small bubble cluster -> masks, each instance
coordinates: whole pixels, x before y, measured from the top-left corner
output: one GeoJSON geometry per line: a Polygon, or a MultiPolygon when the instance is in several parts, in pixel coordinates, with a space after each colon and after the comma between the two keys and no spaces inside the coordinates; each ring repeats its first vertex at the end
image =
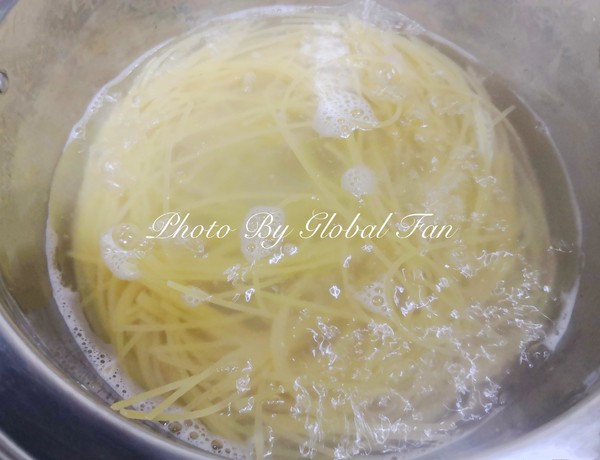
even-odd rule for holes
{"type": "Polygon", "coordinates": [[[313,64],[316,68],[314,72],[314,86],[317,99],[317,106],[312,127],[321,137],[342,138],[348,138],[357,129],[369,130],[374,128],[378,125],[378,121],[368,101],[353,89],[353,84],[358,70],[345,62],[343,58],[349,55],[350,51],[342,36],[340,29],[335,27],[324,28],[316,26],[314,38],[302,45],[301,54],[313,64]]]}
{"type": "Polygon", "coordinates": [[[388,302],[384,288],[384,283],[377,281],[365,286],[363,290],[359,292],[358,297],[362,304],[368,309],[378,314],[389,316],[392,310],[389,302],[388,302]]]}
{"type": "Polygon", "coordinates": [[[274,234],[277,228],[283,228],[285,224],[285,214],[282,208],[269,206],[259,206],[250,209],[245,218],[240,232],[241,238],[241,251],[249,262],[254,262],[267,257],[272,257],[281,252],[281,242],[278,243],[274,234]]]}
{"type": "Polygon", "coordinates": [[[349,169],[344,173],[341,180],[342,188],[349,193],[359,198],[365,195],[368,195],[374,192],[376,185],[376,176],[370,169],[365,166],[358,166],[349,169]]]}
{"type": "Polygon", "coordinates": [[[330,86],[322,85],[318,93],[318,103],[316,112],[313,123],[313,127],[322,137],[343,138],[348,138],[352,133],[358,129],[371,129],[377,126],[378,121],[369,104],[362,96],[347,90],[341,89],[336,86],[330,86]]]}
{"type": "Polygon", "coordinates": [[[100,237],[100,244],[103,260],[107,268],[118,278],[122,280],[136,280],[140,275],[140,271],[137,264],[144,255],[145,251],[145,241],[139,230],[135,225],[129,224],[120,224],[110,230],[100,237]]]}
{"type": "Polygon", "coordinates": [[[313,61],[318,65],[320,65],[337,60],[349,54],[349,50],[348,47],[338,35],[340,31],[339,32],[331,28],[326,31],[321,31],[321,34],[311,39],[304,42],[301,49],[301,53],[307,58],[313,61]]]}

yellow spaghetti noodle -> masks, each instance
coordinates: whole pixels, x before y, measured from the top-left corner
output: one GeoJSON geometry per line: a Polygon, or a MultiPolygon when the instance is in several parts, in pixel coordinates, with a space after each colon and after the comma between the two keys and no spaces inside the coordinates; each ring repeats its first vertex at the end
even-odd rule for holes
{"type": "Polygon", "coordinates": [[[114,346],[122,368],[146,390],[112,407],[128,418],[162,421],[196,419],[228,441],[252,444],[256,458],[336,457],[395,451],[434,443],[457,428],[457,422],[480,417],[495,407],[503,373],[524,354],[527,344],[543,337],[553,272],[540,196],[521,156],[520,144],[507,120],[511,108],[496,109],[477,77],[416,36],[400,33],[351,17],[313,11],[287,16],[249,16],[216,23],[163,46],[112,87],[103,108],[89,119],[84,152],[88,156],[72,228],[72,257],[84,311],[96,333],[114,346]],[[380,225],[391,215],[383,237],[300,236],[310,218],[321,211],[345,227],[360,213],[357,226],[380,225]],[[192,237],[145,238],[161,234],[169,216],[187,216],[187,226],[229,225],[233,230],[223,238],[192,237]],[[271,237],[243,237],[257,211],[292,230],[279,244],[271,237]],[[423,235],[424,226],[406,238],[417,213],[424,214],[427,225],[452,226],[454,235],[423,235]]]}

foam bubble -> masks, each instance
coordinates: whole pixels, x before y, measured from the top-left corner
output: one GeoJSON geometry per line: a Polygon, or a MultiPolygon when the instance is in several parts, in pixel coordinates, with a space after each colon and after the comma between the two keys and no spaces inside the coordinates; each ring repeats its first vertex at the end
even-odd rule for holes
{"type": "Polygon", "coordinates": [[[318,65],[337,60],[349,54],[348,46],[344,43],[342,39],[337,36],[336,35],[340,32],[332,28],[325,31],[330,33],[330,35],[319,35],[310,40],[303,43],[301,49],[301,53],[305,56],[313,60],[318,65]]]}
{"type": "Polygon", "coordinates": [[[365,286],[362,291],[358,293],[358,298],[365,307],[375,313],[390,317],[392,309],[389,302],[388,302],[383,283],[379,281],[376,281],[365,286]]]}
{"type": "Polygon", "coordinates": [[[343,175],[341,180],[342,188],[346,191],[359,198],[365,195],[371,194],[375,190],[376,182],[376,176],[370,169],[365,166],[358,166],[348,169],[343,175]]]}
{"type": "MultiPolygon", "coordinates": [[[[278,254],[284,255],[281,250],[282,242],[278,240],[275,234],[279,229],[283,229],[285,225],[285,214],[283,209],[279,207],[265,206],[258,206],[250,209],[246,216],[240,233],[241,243],[241,251],[249,262],[253,262],[268,257],[272,258],[278,254]]],[[[279,261],[281,257],[275,261],[279,261]]]]}
{"type": "Polygon", "coordinates": [[[327,137],[348,138],[355,130],[362,129],[371,129],[377,126],[378,121],[369,104],[363,97],[351,91],[338,87],[321,85],[317,91],[318,99],[318,103],[316,112],[313,123],[313,129],[319,133],[322,137],[327,137]]]}
{"type": "Polygon", "coordinates": [[[303,43],[300,51],[303,56],[307,57],[314,68],[314,86],[317,97],[317,107],[313,122],[313,129],[323,137],[348,138],[356,129],[371,129],[377,126],[378,122],[368,101],[352,87],[357,78],[357,69],[351,64],[344,62],[343,58],[351,53],[349,47],[344,40],[343,32],[334,25],[330,27],[315,27],[315,36],[303,43]]]}
{"type": "Polygon", "coordinates": [[[100,244],[103,260],[107,268],[118,278],[122,280],[136,280],[140,275],[140,271],[136,263],[143,257],[144,252],[137,241],[137,227],[127,224],[120,224],[102,235],[100,239],[100,244]]]}
{"type": "Polygon", "coordinates": [[[60,273],[55,264],[55,254],[58,242],[58,236],[48,227],[46,234],[49,276],[55,300],[59,310],[76,343],[83,352],[90,363],[98,373],[117,393],[125,399],[142,390],[119,371],[116,355],[112,346],[101,341],[92,331],[81,309],[79,295],[63,285],[60,273]]]}

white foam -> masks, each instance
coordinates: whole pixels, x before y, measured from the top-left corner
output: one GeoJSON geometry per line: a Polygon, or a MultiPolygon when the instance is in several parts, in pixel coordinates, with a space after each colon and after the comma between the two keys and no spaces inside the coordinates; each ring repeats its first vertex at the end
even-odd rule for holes
{"type": "Polygon", "coordinates": [[[302,43],[301,52],[306,58],[313,60],[318,65],[322,65],[329,62],[337,60],[349,54],[349,48],[339,36],[340,31],[333,28],[324,29],[323,27],[319,27],[319,30],[330,33],[327,35],[320,35],[313,38],[309,41],[302,43]]]}
{"type": "Polygon", "coordinates": [[[64,285],[59,271],[56,267],[55,256],[58,243],[58,236],[53,232],[48,224],[46,235],[46,246],[50,281],[59,311],[77,344],[84,353],[86,357],[102,378],[123,398],[128,398],[141,390],[134,383],[120,372],[114,350],[112,346],[101,341],[92,331],[81,309],[79,295],[64,285]]]}
{"type": "Polygon", "coordinates": [[[358,293],[358,298],[366,308],[375,313],[388,317],[391,315],[392,309],[386,295],[383,282],[376,281],[365,286],[362,291],[358,293]]]}
{"type": "Polygon", "coordinates": [[[107,268],[118,278],[122,280],[135,280],[141,275],[137,263],[143,256],[144,252],[138,248],[126,249],[115,240],[115,234],[123,228],[123,224],[111,229],[101,236],[100,243],[101,252],[103,260],[107,268]]]}
{"type": "Polygon", "coordinates": [[[368,195],[374,192],[376,185],[376,176],[370,169],[365,166],[357,166],[347,170],[342,177],[341,182],[342,188],[346,191],[359,198],[365,195],[368,195]]]}
{"type": "Polygon", "coordinates": [[[325,88],[321,87],[317,92],[318,96],[318,103],[316,112],[313,123],[313,129],[319,133],[322,137],[347,138],[355,131],[359,129],[371,129],[376,127],[378,123],[377,119],[370,105],[362,96],[347,90],[335,87],[329,87],[325,88]]]}
{"type": "MultiPolygon", "coordinates": [[[[278,229],[283,229],[285,225],[285,214],[283,209],[279,207],[267,206],[259,206],[250,209],[245,217],[240,234],[241,246],[241,251],[249,262],[254,262],[267,257],[273,257],[278,254],[283,255],[281,248],[284,239],[278,240],[276,233],[278,229]]],[[[275,258],[274,263],[278,262],[281,258],[275,258]]]]}
{"type": "Polygon", "coordinates": [[[368,101],[353,88],[353,83],[357,78],[356,69],[342,59],[350,54],[349,46],[345,43],[342,31],[335,27],[315,26],[315,36],[304,42],[301,48],[301,53],[314,67],[314,86],[317,97],[317,106],[312,126],[315,131],[323,137],[348,138],[355,130],[375,128],[378,123],[377,119],[368,101]]]}

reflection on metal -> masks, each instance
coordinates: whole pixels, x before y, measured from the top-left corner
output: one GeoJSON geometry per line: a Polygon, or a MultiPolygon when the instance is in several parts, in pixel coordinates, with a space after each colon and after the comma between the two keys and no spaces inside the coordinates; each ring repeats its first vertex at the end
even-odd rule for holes
{"type": "Polygon", "coordinates": [[[9,81],[7,72],[3,70],[0,70],[0,95],[5,94],[8,90],[9,81]]]}
{"type": "Polygon", "coordinates": [[[6,16],[12,7],[16,4],[17,0],[0,0],[0,22],[6,16]]]}
{"type": "Polygon", "coordinates": [[[9,438],[4,432],[0,431],[0,460],[33,460],[33,458],[26,453],[9,438]]]}

